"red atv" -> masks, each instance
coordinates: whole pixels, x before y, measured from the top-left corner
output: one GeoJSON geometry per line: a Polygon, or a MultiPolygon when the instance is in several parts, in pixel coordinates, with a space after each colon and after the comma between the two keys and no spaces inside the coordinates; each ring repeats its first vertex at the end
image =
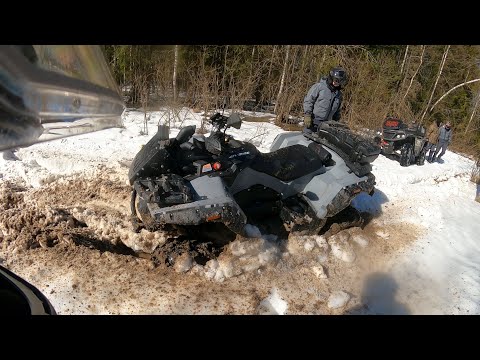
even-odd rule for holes
{"type": "Polygon", "coordinates": [[[412,164],[423,165],[425,160],[425,147],[428,141],[429,140],[425,137],[426,131],[425,127],[420,124],[413,123],[409,125],[397,118],[389,117],[383,122],[382,135],[380,140],[381,150],[381,154],[399,161],[401,166],[408,166],[412,164]]]}

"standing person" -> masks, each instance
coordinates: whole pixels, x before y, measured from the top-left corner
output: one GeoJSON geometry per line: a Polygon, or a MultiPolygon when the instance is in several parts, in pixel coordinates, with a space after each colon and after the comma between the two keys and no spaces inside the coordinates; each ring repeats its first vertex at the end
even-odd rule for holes
{"type": "Polygon", "coordinates": [[[439,135],[439,131],[441,124],[440,120],[437,120],[431,124],[427,130],[426,137],[428,138],[428,142],[426,146],[425,147],[425,154],[429,163],[433,162],[434,155],[439,135]]]}
{"type": "Polygon", "coordinates": [[[436,161],[440,160],[443,155],[444,155],[447,148],[451,142],[452,138],[452,134],[453,130],[451,128],[451,123],[447,122],[444,126],[440,127],[438,140],[438,144],[433,158],[433,161],[438,160],[436,161]],[[443,149],[442,150],[438,155],[439,149],[443,149]]]}
{"type": "Polygon", "coordinates": [[[319,82],[314,84],[309,90],[305,96],[303,105],[304,111],[304,123],[307,130],[316,131],[320,122],[331,120],[339,121],[341,116],[342,90],[345,86],[348,80],[346,72],[342,67],[335,67],[330,70],[328,75],[321,78],[319,82]]]}

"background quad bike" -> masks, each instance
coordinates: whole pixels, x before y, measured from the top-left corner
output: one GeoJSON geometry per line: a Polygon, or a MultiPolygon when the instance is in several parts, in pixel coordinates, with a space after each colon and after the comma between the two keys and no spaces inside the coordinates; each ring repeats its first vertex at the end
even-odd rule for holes
{"type": "Polygon", "coordinates": [[[392,158],[399,161],[401,166],[408,166],[412,164],[424,165],[425,159],[425,147],[429,139],[425,138],[426,130],[424,126],[420,124],[414,124],[408,125],[400,119],[394,118],[387,118],[383,124],[381,136],[376,139],[380,143],[381,149],[381,153],[387,157],[392,158]]]}

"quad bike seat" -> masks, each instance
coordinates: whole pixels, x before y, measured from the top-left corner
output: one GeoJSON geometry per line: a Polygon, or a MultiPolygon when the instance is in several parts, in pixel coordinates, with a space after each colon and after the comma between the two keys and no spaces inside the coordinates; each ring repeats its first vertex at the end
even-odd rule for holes
{"type": "Polygon", "coordinates": [[[324,160],[319,153],[311,148],[298,144],[283,148],[282,148],[270,153],[259,153],[252,162],[251,168],[257,171],[262,172],[275,177],[283,181],[290,181],[315,171],[325,165],[324,160]]]}

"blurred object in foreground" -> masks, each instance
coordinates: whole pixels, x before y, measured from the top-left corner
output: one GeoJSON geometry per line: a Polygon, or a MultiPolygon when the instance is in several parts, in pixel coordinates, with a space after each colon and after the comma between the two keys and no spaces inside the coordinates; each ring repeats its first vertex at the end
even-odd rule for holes
{"type": "Polygon", "coordinates": [[[121,126],[121,116],[125,108],[118,89],[99,46],[78,45],[0,45],[0,151],[21,146],[26,146],[45,141],[121,126]]]}

